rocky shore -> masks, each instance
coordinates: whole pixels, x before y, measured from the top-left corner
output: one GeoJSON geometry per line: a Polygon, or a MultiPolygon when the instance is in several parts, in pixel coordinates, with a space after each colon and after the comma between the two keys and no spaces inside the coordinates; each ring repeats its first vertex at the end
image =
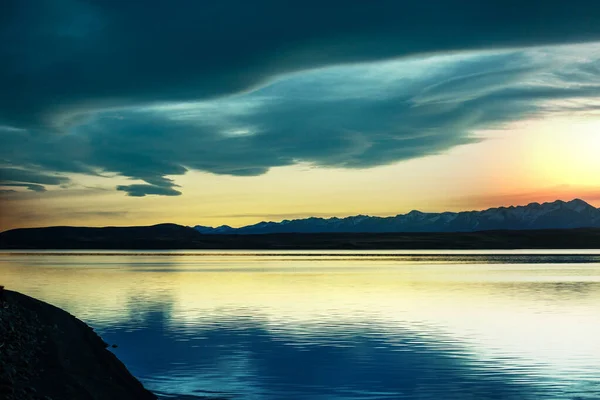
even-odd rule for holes
{"type": "Polygon", "coordinates": [[[133,377],[122,363],[107,349],[108,345],[86,324],[61,309],[22,294],[0,288],[0,398],[8,400],[57,400],[61,399],[78,400],[156,399],[155,395],[145,389],[139,381],[133,377]]]}

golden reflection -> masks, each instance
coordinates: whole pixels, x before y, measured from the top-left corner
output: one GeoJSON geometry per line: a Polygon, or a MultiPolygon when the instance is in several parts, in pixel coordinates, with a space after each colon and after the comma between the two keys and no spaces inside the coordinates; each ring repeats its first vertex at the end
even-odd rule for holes
{"type": "Polygon", "coordinates": [[[2,284],[61,306],[89,323],[104,326],[127,324],[143,317],[145,310],[165,310],[168,326],[197,328],[210,325],[220,318],[261,318],[268,327],[284,335],[300,335],[321,330],[344,330],[346,326],[375,326],[388,331],[422,328],[426,334],[439,334],[472,347],[480,357],[492,358],[510,354],[539,361],[549,366],[567,365],[573,357],[600,356],[600,317],[590,304],[600,304],[600,266],[596,264],[516,264],[506,265],[397,262],[393,260],[335,259],[314,260],[314,256],[304,260],[250,256],[187,257],[183,256],[56,256],[35,257],[25,256],[1,256],[2,284]]]}

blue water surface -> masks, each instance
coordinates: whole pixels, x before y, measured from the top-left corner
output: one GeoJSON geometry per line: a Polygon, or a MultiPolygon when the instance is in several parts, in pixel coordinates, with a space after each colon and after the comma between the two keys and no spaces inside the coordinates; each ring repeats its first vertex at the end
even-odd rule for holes
{"type": "Polygon", "coordinates": [[[0,283],[66,309],[95,328],[107,343],[119,345],[113,351],[144,385],[164,398],[292,399],[370,400],[375,399],[600,399],[600,251],[348,252],[74,252],[13,252],[0,254],[0,283]]]}

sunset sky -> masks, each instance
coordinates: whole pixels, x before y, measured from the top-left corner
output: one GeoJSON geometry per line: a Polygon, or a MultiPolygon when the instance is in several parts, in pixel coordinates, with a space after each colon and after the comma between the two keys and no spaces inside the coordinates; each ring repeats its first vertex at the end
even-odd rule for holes
{"type": "Polygon", "coordinates": [[[594,0],[488,1],[230,0],[179,1],[7,0],[0,9],[0,229],[56,225],[145,225],[168,222],[190,225],[243,225],[265,220],[278,220],[313,216],[394,215],[410,211],[455,211],[578,198],[600,208],[600,2],[594,0]]]}

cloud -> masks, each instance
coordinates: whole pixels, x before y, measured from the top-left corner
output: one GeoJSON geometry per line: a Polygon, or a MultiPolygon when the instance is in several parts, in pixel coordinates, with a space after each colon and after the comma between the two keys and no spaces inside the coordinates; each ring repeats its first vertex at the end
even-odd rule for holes
{"type": "Polygon", "coordinates": [[[17,128],[61,130],[81,122],[88,112],[163,102],[194,101],[239,93],[288,73],[341,64],[375,61],[413,55],[480,49],[509,48],[600,40],[600,3],[595,0],[547,0],[543,2],[528,0],[494,0],[475,2],[447,0],[416,1],[308,0],[293,3],[269,0],[178,1],[176,6],[164,0],[137,2],[102,0],[36,0],[32,3],[18,0],[4,0],[0,27],[0,87],[0,123],[17,128]]]}
{"type": "Polygon", "coordinates": [[[60,135],[52,135],[41,129],[5,129],[0,132],[3,146],[0,150],[0,161],[7,163],[0,172],[3,182],[54,185],[67,183],[70,173],[99,174],[110,173],[145,182],[118,186],[117,190],[134,197],[153,195],[178,196],[174,179],[190,170],[238,176],[253,176],[266,173],[270,168],[305,163],[319,167],[352,168],[368,168],[442,153],[456,146],[479,142],[477,130],[499,128],[510,122],[547,113],[571,112],[572,108],[560,104],[571,99],[590,100],[600,98],[599,72],[600,44],[586,45],[436,56],[416,59],[331,67],[288,75],[248,92],[212,100],[158,103],[88,113],[60,135]]]}
{"type": "Polygon", "coordinates": [[[117,186],[117,190],[126,192],[128,196],[135,197],[143,197],[147,195],[179,196],[182,193],[169,187],[162,187],[153,185],[141,184],[135,184],[133,185],[121,185],[117,186]]]}
{"type": "MultiPolygon", "coordinates": [[[[30,190],[36,192],[44,192],[47,190],[44,186],[36,184],[20,183],[1,183],[0,181],[0,186],[7,187],[25,187],[30,190]]],[[[17,191],[12,190],[8,190],[3,192],[8,193],[13,193],[17,191]]]]}
{"type": "Polygon", "coordinates": [[[47,174],[43,172],[39,171],[10,167],[0,167],[0,187],[24,187],[32,191],[39,192],[47,191],[43,185],[56,185],[65,184],[69,182],[68,178],[60,176],[47,174]]]}
{"type": "Polygon", "coordinates": [[[0,176],[1,182],[9,181],[18,182],[30,182],[43,184],[56,185],[67,182],[69,180],[63,177],[45,174],[40,172],[34,171],[30,171],[18,168],[2,168],[0,171],[0,176]]]}
{"type": "Polygon", "coordinates": [[[116,187],[130,196],[180,195],[172,178],[191,169],[218,174],[253,176],[266,173],[270,168],[303,162],[322,167],[367,168],[440,153],[459,145],[477,142],[474,132],[544,112],[594,112],[598,111],[600,57],[597,45],[521,50],[525,47],[600,40],[600,3],[594,0],[547,0],[541,7],[538,1],[494,0],[483,2],[458,2],[450,0],[412,1],[307,0],[295,3],[266,0],[224,0],[216,2],[179,1],[176,8],[167,1],[152,0],[143,3],[105,0],[34,0],[34,4],[7,0],[0,15],[0,173],[0,186],[42,191],[49,185],[68,185],[70,173],[97,175],[109,172],[143,182],[116,187]],[[454,52],[461,54],[433,57],[429,55],[454,52]]]}

